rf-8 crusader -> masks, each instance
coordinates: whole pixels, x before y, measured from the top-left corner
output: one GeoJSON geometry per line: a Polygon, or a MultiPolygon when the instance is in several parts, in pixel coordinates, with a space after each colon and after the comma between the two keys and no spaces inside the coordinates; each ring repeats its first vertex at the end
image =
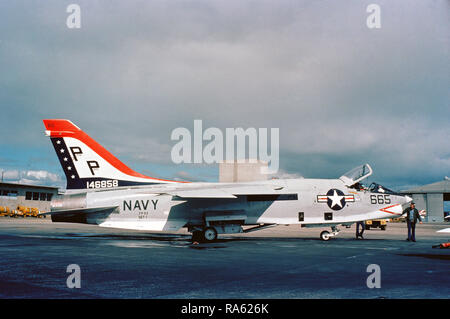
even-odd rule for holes
{"type": "Polygon", "coordinates": [[[368,188],[362,186],[360,182],[372,174],[372,168],[367,164],[356,168],[336,179],[280,179],[241,183],[193,183],[157,179],[140,174],[130,169],[70,121],[57,119],[44,120],[46,131],[51,140],[67,180],[67,189],[65,193],[53,199],[51,203],[51,211],[43,214],[50,214],[53,222],[67,222],[93,224],[104,227],[152,231],[176,231],[184,227],[191,233],[194,241],[214,241],[218,235],[253,231],[277,225],[297,224],[303,227],[331,227],[332,232],[322,231],[320,238],[325,241],[338,234],[338,225],[349,226],[358,221],[396,217],[402,215],[403,207],[410,202],[411,198],[394,192],[377,184],[373,184],[368,188]]]}

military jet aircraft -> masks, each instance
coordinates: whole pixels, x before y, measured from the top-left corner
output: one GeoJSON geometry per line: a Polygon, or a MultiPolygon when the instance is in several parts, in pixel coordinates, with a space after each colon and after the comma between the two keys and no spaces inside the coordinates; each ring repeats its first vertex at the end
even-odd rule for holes
{"type": "Polygon", "coordinates": [[[219,234],[250,232],[277,225],[297,224],[302,227],[331,227],[331,232],[325,230],[321,232],[320,238],[325,241],[339,234],[338,226],[349,226],[358,221],[397,217],[402,214],[402,207],[410,202],[411,198],[392,191],[378,184],[374,184],[369,188],[362,186],[361,181],[372,175],[372,168],[367,164],[362,165],[335,179],[276,179],[264,181],[239,183],[186,182],[164,180],[150,177],[137,173],[124,164],[70,121],[59,119],[49,119],[43,121],[67,180],[66,192],[54,198],[51,203],[51,211],[44,213],[51,216],[52,222],[67,222],[93,224],[104,227],[151,231],[176,231],[183,227],[192,233],[193,241],[214,241],[219,234]]]}

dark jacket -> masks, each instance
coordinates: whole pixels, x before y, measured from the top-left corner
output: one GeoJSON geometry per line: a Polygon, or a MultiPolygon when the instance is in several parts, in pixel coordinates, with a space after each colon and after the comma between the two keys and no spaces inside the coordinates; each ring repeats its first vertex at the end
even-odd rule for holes
{"type": "MultiPolygon", "coordinates": [[[[414,223],[417,223],[417,220],[422,221],[422,220],[418,211],[415,207],[414,209],[414,223]]],[[[406,216],[406,221],[409,222],[410,222],[409,217],[409,211],[412,209],[409,207],[405,209],[402,214],[405,214],[406,216]]]]}

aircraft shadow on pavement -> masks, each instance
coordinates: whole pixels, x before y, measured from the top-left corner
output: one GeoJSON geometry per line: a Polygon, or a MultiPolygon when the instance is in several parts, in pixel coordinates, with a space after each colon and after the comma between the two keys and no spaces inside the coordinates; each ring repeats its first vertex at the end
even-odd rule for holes
{"type": "MultiPolygon", "coordinates": [[[[164,243],[168,246],[174,246],[183,247],[200,250],[204,250],[226,248],[235,243],[246,243],[267,245],[288,244],[308,245],[314,243],[325,246],[333,246],[333,242],[342,244],[344,248],[348,244],[355,244],[363,246],[369,244],[392,244],[393,240],[376,238],[372,239],[356,240],[355,238],[341,237],[334,238],[329,241],[325,242],[315,237],[243,237],[239,236],[233,237],[223,237],[211,242],[193,242],[190,235],[186,234],[138,234],[90,233],[66,233],[61,236],[48,238],[52,239],[66,240],[75,239],[111,240],[113,244],[115,240],[123,242],[125,241],[134,242],[138,241],[143,244],[146,242],[155,242],[164,243]]],[[[144,245],[143,248],[148,246],[144,245]]]]}
{"type": "MultiPolygon", "coordinates": [[[[192,242],[190,235],[178,234],[138,234],[140,235],[132,234],[103,234],[81,233],[66,233],[65,236],[72,238],[94,238],[109,239],[132,240],[143,240],[166,241],[185,241],[192,242]]],[[[318,238],[314,237],[243,237],[238,236],[234,237],[229,237],[219,238],[210,243],[244,242],[261,241],[269,242],[276,241],[312,241],[310,240],[327,243],[318,238]]],[[[368,238],[356,240],[355,238],[341,237],[342,238],[337,237],[330,240],[330,242],[338,241],[341,242],[380,242],[385,241],[389,242],[394,241],[389,239],[375,238],[368,238]]]]}

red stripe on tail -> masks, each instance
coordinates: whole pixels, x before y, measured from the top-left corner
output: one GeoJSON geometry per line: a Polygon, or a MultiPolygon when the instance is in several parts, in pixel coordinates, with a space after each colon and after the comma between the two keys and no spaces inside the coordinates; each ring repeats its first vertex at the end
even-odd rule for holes
{"type": "MultiPolygon", "coordinates": [[[[136,177],[149,179],[158,181],[173,182],[180,182],[154,178],[138,173],[131,169],[123,163],[98,143],[70,121],[63,119],[45,119],[43,121],[47,132],[52,137],[69,137],[77,139],[84,143],[114,167],[118,170],[125,174],[136,177]]],[[[179,183],[185,183],[184,181],[179,183]]]]}

